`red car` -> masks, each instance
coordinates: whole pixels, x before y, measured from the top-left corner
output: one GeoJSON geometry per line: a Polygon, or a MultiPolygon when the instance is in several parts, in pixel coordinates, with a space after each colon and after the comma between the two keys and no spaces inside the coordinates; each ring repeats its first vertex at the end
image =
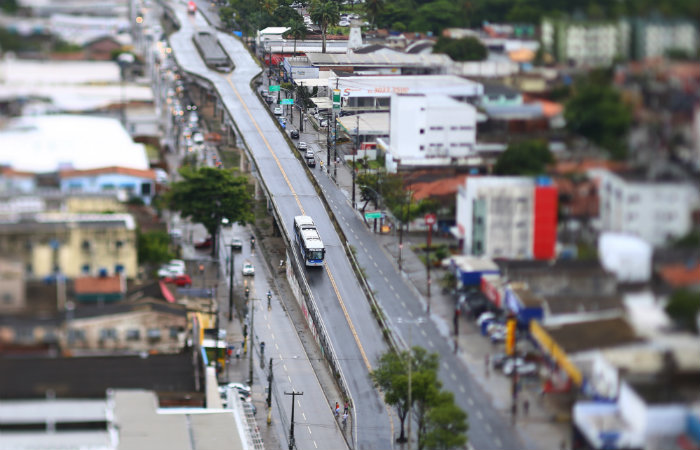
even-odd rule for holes
{"type": "Polygon", "coordinates": [[[209,237],[204,240],[205,241],[198,242],[194,244],[195,249],[206,249],[211,248],[212,244],[212,239],[213,238],[209,237]]]}
{"type": "Polygon", "coordinates": [[[166,283],[170,283],[174,284],[179,287],[189,287],[192,285],[192,281],[189,275],[185,274],[183,275],[179,275],[171,277],[166,277],[162,280],[166,283]]]}

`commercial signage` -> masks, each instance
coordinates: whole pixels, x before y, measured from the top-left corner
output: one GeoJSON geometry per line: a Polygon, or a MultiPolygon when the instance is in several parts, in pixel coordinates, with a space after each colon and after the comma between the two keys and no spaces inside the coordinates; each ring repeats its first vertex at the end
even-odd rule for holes
{"type": "Polygon", "coordinates": [[[294,103],[294,99],[281,99],[280,104],[283,105],[293,105],[294,103]]]}
{"type": "Polygon", "coordinates": [[[369,220],[370,219],[380,219],[382,216],[382,212],[380,211],[372,211],[370,212],[365,212],[364,217],[365,215],[365,219],[369,220]]]}
{"type": "Polygon", "coordinates": [[[333,98],[332,96],[333,102],[333,109],[338,110],[340,109],[341,101],[341,93],[339,89],[334,89],[333,92],[333,98]]]}
{"type": "Polygon", "coordinates": [[[436,222],[436,215],[431,213],[429,213],[424,216],[425,224],[426,225],[431,226],[435,224],[436,222]]]}
{"type": "Polygon", "coordinates": [[[270,85],[269,88],[269,92],[279,92],[280,90],[280,85],[270,85]]]}

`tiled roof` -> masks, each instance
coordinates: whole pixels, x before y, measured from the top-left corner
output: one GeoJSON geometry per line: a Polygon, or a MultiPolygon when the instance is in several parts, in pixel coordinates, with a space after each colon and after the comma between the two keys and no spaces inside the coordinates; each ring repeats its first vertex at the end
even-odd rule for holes
{"type": "Polygon", "coordinates": [[[557,344],[568,353],[574,353],[599,348],[608,348],[637,342],[640,340],[636,335],[633,329],[626,320],[619,318],[571,323],[559,326],[549,326],[545,327],[546,331],[557,344]]]}
{"type": "Polygon", "coordinates": [[[663,266],[659,269],[660,276],[665,282],[674,287],[686,287],[700,284],[700,264],[696,263],[690,266],[686,264],[674,264],[663,266]]]}
{"type": "Polygon", "coordinates": [[[0,175],[7,177],[28,178],[32,178],[36,175],[30,172],[22,171],[15,170],[10,167],[6,166],[0,166],[0,175]]]}
{"type": "Polygon", "coordinates": [[[441,179],[429,182],[417,183],[413,184],[411,187],[413,191],[413,200],[421,200],[425,198],[452,195],[456,195],[457,192],[460,186],[463,185],[467,176],[467,174],[454,176],[449,178],[441,179]]]}
{"type": "Polygon", "coordinates": [[[60,171],[60,178],[69,178],[105,174],[117,174],[128,175],[155,180],[156,176],[154,171],[149,169],[145,170],[114,166],[101,168],[84,170],[70,170],[60,171]]]}
{"type": "Polygon", "coordinates": [[[74,288],[75,294],[103,294],[124,292],[125,288],[122,278],[118,275],[113,276],[97,277],[80,277],[75,280],[74,288]]]}

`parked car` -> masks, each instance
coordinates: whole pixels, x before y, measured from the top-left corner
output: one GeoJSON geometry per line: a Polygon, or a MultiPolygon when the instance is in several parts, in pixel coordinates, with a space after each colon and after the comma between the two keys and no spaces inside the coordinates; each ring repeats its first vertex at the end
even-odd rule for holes
{"type": "Polygon", "coordinates": [[[519,357],[513,359],[509,359],[505,361],[502,367],[502,372],[507,376],[511,376],[516,370],[519,375],[534,375],[538,373],[538,366],[536,363],[527,361],[519,357]]]}
{"type": "Polygon", "coordinates": [[[181,275],[185,274],[185,261],[175,259],[170,261],[159,269],[157,273],[160,278],[181,275]]]}
{"type": "Polygon", "coordinates": [[[231,247],[236,250],[241,250],[243,246],[243,240],[237,237],[233,237],[231,241],[231,247]]]}
{"type": "Polygon", "coordinates": [[[301,152],[305,152],[308,150],[308,146],[306,142],[302,141],[300,141],[297,145],[297,149],[301,152]]]}
{"type": "Polygon", "coordinates": [[[231,389],[236,389],[238,393],[242,395],[247,398],[250,398],[251,394],[251,387],[242,383],[235,382],[231,382],[219,387],[225,387],[231,389]]]}
{"type": "Polygon", "coordinates": [[[274,108],[274,115],[279,116],[283,115],[283,108],[279,106],[278,106],[274,108]]]}
{"type": "Polygon", "coordinates": [[[193,284],[190,276],[186,274],[171,276],[163,278],[163,282],[167,283],[174,284],[179,287],[189,287],[193,284]]]}
{"type": "Polygon", "coordinates": [[[255,273],[254,264],[250,261],[246,261],[243,263],[242,270],[242,274],[245,276],[253,276],[255,273]]]}
{"type": "Polygon", "coordinates": [[[198,242],[194,244],[195,249],[207,249],[211,248],[213,242],[212,237],[207,237],[205,240],[198,242]]]}
{"type": "Polygon", "coordinates": [[[203,144],[204,142],[204,137],[202,133],[201,132],[197,132],[192,135],[192,141],[196,144],[203,144]]]}
{"type": "Polygon", "coordinates": [[[290,138],[293,139],[298,139],[299,137],[299,131],[295,130],[292,130],[290,133],[290,138]]]}
{"type": "Polygon", "coordinates": [[[326,119],[321,119],[319,123],[319,126],[322,127],[327,127],[328,125],[328,120],[326,119]]]}

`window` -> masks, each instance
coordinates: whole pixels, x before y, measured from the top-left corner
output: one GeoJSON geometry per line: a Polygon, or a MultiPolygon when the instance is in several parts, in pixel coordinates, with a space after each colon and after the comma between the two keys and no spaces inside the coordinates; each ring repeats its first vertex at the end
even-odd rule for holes
{"type": "Polygon", "coordinates": [[[419,149],[420,151],[424,151],[425,150],[425,146],[424,145],[420,145],[419,149]]]}
{"type": "Polygon", "coordinates": [[[117,330],[113,328],[105,328],[100,330],[100,339],[103,340],[116,340],[117,338],[117,330]]]}
{"type": "Polygon", "coordinates": [[[126,340],[129,341],[136,341],[140,340],[140,330],[138,329],[128,329],[126,333],[126,340]]]}
{"type": "Polygon", "coordinates": [[[86,240],[84,240],[81,245],[82,249],[85,251],[89,251],[91,246],[91,245],[90,241],[86,240]]]}
{"type": "Polygon", "coordinates": [[[90,265],[88,264],[84,264],[81,269],[84,274],[89,274],[90,272],[90,265]]]}
{"type": "Polygon", "coordinates": [[[176,326],[171,326],[169,329],[169,336],[171,340],[177,340],[180,330],[180,328],[176,326]]]}
{"type": "Polygon", "coordinates": [[[147,331],[147,336],[149,340],[159,340],[161,337],[161,330],[158,328],[149,328],[147,331]]]}
{"type": "Polygon", "coordinates": [[[26,327],[22,327],[15,330],[15,335],[16,341],[27,342],[32,341],[34,338],[34,332],[33,328],[26,327]]]}
{"type": "Polygon", "coordinates": [[[115,272],[116,274],[120,274],[124,272],[124,266],[121,264],[116,264],[115,267],[115,272]]]}
{"type": "Polygon", "coordinates": [[[123,247],[124,243],[122,240],[117,240],[115,244],[117,249],[121,249],[119,248],[123,247]]]}
{"type": "Polygon", "coordinates": [[[12,304],[14,300],[14,299],[11,293],[7,292],[4,292],[2,296],[2,302],[5,304],[12,304]]]}
{"type": "Polygon", "coordinates": [[[425,130],[421,128],[420,130],[419,128],[419,134],[421,134],[421,135],[425,133],[425,130]]]}
{"type": "Polygon", "coordinates": [[[28,276],[34,275],[33,274],[33,266],[31,263],[27,263],[25,267],[25,271],[28,276]]]}
{"type": "Polygon", "coordinates": [[[69,344],[73,344],[77,341],[85,341],[85,331],[81,329],[69,329],[68,332],[68,340],[69,344]]]}
{"type": "Polygon", "coordinates": [[[146,182],[141,184],[141,195],[144,196],[150,196],[151,194],[151,183],[146,182]]]}

